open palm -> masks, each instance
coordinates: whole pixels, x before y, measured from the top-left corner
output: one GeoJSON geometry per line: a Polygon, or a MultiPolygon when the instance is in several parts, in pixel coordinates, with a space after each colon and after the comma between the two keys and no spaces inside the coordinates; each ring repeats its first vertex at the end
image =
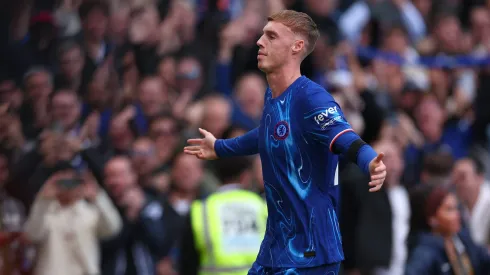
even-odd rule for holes
{"type": "Polygon", "coordinates": [[[218,157],[214,149],[216,139],[213,134],[203,129],[199,128],[199,132],[204,136],[200,139],[189,139],[188,142],[190,145],[185,147],[184,150],[185,154],[195,155],[197,158],[207,160],[213,160],[218,158],[218,157]]]}

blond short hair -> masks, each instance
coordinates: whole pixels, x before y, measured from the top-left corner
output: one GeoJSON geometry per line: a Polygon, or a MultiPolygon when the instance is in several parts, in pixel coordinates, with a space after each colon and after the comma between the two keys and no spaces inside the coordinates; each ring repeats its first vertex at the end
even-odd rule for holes
{"type": "Polygon", "coordinates": [[[268,17],[268,22],[277,22],[282,24],[291,29],[294,33],[302,36],[306,39],[305,44],[306,52],[306,56],[310,54],[313,50],[320,35],[318,28],[316,24],[309,15],[305,13],[292,10],[283,10],[268,17]]]}

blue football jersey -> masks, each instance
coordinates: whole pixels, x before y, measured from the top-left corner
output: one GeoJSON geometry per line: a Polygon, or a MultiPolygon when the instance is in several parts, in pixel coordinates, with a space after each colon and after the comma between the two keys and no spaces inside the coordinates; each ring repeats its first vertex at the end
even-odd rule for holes
{"type": "Polygon", "coordinates": [[[332,146],[338,137],[344,133],[352,131],[351,126],[347,123],[339,106],[323,87],[302,76],[278,97],[273,98],[270,89],[266,91],[263,115],[259,127],[241,137],[227,140],[218,140],[215,146],[218,157],[259,153],[262,161],[263,174],[268,211],[267,229],[257,259],[260,265],[270,267],[309,267],[338,262],[344,260],[339,225],[336,211],[339,203],[338,168],[338,156],[332,152],[332,146]]]}

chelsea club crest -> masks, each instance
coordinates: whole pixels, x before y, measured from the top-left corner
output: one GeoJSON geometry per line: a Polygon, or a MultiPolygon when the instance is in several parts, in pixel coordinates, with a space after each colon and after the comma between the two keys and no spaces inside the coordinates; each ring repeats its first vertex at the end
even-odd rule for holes
{"type": "Polygon", "coordinates": [[[274,130],[274,137],[279,140],[283,140],[287,138],[289,134],[289,130],[290,131],[288,123],[284,121],[281,121],[277,123],[274,130]]]}

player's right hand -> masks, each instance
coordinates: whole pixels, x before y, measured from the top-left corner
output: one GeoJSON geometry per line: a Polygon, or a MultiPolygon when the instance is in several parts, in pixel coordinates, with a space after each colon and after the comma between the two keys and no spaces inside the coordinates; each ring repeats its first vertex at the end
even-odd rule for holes
{"type": "Polygon", "coordinates": [[[203,129],[199,128],[199,132],[204,136],[200,139],[189,139],[187,143],[191,145],[184,147],[184,153],[197,156],[197,158],[205,160],[213,160],[218,158],[218,157],[214,149],[214,144],[215,146],[216,139],[213,134],[203,129]]]}

